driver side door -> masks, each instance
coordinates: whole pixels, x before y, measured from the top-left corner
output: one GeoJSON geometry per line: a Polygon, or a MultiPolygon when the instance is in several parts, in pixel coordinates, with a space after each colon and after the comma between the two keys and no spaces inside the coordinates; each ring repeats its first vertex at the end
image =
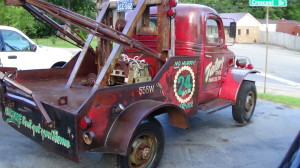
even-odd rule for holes
{"type": "Polygon", "coordinates": [[[226,50],[225,37],[222,25],[221,19],[217,16],[213,14],[208,14],[206,17],[204,24],[205,24],[204,28],[205,36],[204,42],[205,46],[205,52],[203,60],[203,66],[202,85],[201,89],[203,94],[201,95],[199,100],[203,102],[207,102],[212,100],[218,97],[220,89],[222,85],[222,79],[225,75],[227,68],[227,59],[225,56],[227,51],[226,50]]]}

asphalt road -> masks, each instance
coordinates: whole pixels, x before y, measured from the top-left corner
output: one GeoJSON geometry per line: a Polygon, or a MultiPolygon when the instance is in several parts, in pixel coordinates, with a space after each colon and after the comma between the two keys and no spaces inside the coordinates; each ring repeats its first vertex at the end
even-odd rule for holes
{"type": "MultiPolygon", "coordinates": [[[[267,70],[268,68],[267,74],[268,74],[289,80],[300,84],[300,74],[299,76],[300,68],[300,51],[289,50],[285,48],[273,45],[269,45],[268,56],[268,63],[267,70]]],[[[228,48],[234,51],[237,56],[245,56],[249,58],[253,64],[254,68],[264,73],[265,71],[266,46],[263,44],[236,44],[228,48]]]]}
{"type": "MultiPolygon", "coordinates": [[[[158,168],[248,168],[277,167],[280,163],[300,128],[300,108],[293,108],[282,105],[261,100],[258,101],[254,115],[250,123],[244,126],[237,125],[233,120],[231,114],[231,108],[227,108],[216,113],[208,115],[200,113],[190,119],[191,128],[187,130],[178,129],[169,125],[166,116],[160,116],[159,119],[164,128],[166,140],[165,152],[158,168]]],[[[31,140],[25,137],[10,127],[0,119],[0,168],[62,168],[87,168],[100,167],[100,159],[101,155],[98,153],[85,153],[82,157],[81,163],[75,163],[46,150],[31,140]]]]}
{"type": "MultiPolygon", "coordinates": [[[[267,93],[276,94],[287,95],[291,96],[300,97],[300,74],[299,76],[300,68],[300,51],[289,50],[285,48],[273,45],[269,45],[267,70],[266,91],[267,93]]],[[[254,69],[259,71],[261,73],[254,75],[250,75],[247,79],[255,80],[259,92],[264,92],[265,69],[266,53],[266,46],[263,44],[236,44],[228,48],[238,56],[245,56],[249,58],[254,66],[254,69]]]]}

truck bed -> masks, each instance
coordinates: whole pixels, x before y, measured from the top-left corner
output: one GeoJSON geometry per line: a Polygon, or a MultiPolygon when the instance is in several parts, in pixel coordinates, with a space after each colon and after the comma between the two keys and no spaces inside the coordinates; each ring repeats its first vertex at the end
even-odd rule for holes
{"type": "Polygon", "coordinates": [[[91,93],[91,88],[93,87],[85,86],[81,85],[80,83],[81,79],[76,79],[74,83],[71,88],[66,88],[67,79],[52,79],[54,80],[32,81],[28,81],[22,82],[22,85],[33,91],[33,95],[34,94],[43,102],[52,106],[68,111],[72,113],[76,113],[81,105],[87,100],[91,93]],[[63,96],[67,96],[68,102],[66,105],[59,105],[58,100],[58,99],[63,96]]]}

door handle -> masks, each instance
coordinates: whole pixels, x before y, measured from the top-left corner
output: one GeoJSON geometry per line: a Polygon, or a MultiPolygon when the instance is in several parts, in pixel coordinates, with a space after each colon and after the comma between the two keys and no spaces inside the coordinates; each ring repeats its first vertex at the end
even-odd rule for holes
{"type": "Polygon", "coordinates": [[[15,55],[10,55],[12,56],[8,56],[8,59],[17,59],[17,56],[15,55]]]}
{"type": "Polygon", "coordinates": [[[211,55],[205,55],[205,57],[209,58],[213,58],[212,57],[211,55]]]}

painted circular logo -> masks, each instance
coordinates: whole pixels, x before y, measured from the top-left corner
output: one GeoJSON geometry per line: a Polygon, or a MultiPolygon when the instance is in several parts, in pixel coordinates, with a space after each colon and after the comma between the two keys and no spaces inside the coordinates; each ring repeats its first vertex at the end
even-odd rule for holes
{"type": "Polygon", "coordinates": [[[175,95],[177,99],[180,103],[187,103],[192,97],[194,93],[195,89],[195,76],[193,71],[190,67],[186,66],[182,66],[177,72],[175,76],[174,83],[174,89],[175,95]]]}

